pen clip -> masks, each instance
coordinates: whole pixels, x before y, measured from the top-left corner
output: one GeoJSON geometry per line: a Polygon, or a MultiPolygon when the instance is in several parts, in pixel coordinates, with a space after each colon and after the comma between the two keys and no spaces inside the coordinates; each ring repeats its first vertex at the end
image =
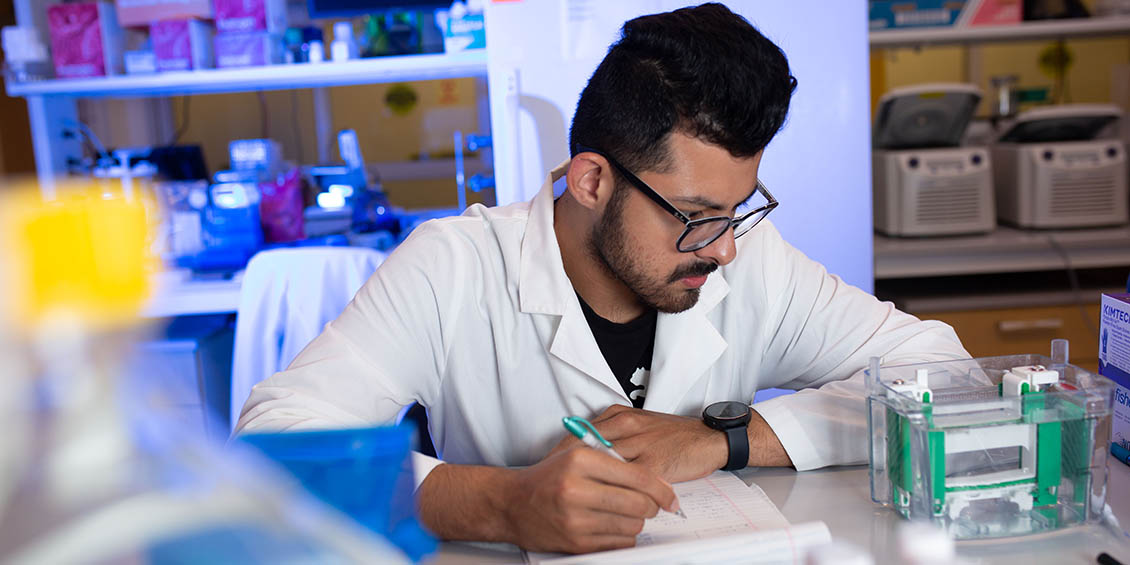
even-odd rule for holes
{"type": "Polygon", "coordinates": [[[611,448],[612,444],[601,435],[590,422],[583,418],[579,417],[571,416],[562,419],[566,428],[578,438],[583,438],[587,432],[591,432],[595,437],[599,441],[605,446],[611,448]]]}

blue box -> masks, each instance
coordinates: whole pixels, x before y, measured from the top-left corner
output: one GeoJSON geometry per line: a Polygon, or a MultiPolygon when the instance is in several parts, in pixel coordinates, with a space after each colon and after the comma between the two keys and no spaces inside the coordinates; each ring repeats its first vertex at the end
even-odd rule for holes
{"type": "Polygon", "coordinates": [[[1118,459],[1129,464],[1126,453],[1130,448],[1130,294],[1104,294],[1102,297],[1100,319],[1099,373],[1115,382],[1111,438],[1112,446],[1117,446],[1111,451],[1118,459]]]}
{"type": "Polygon", "coordinates": [[[414,494],[415,483],[410,455],[416,435],[414,424],[400,426],[301,432],[247,434],[239,436],[240,440],[256,448],[291,472],[307,490],[376,533],[385,537],[416,562],[435,551],[438,543],[417,521],[414,494]]]}
{"type": "Polygon", "coordinates": [[[943,26],[952,26],[957,20],[967,0],[870,0],[869,5],[869,25],[871,30],[943,26]]]}

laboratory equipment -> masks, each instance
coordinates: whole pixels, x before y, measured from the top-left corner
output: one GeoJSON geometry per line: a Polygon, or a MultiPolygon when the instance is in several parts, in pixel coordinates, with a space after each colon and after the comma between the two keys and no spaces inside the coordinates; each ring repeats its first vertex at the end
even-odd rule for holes
{"type": "Polygon", "coordinates": [[[1017,85],[1020,78],[1016,75],[1000,75],[991,77],[990,80],[994,93],[994,98],[991,112],[993,118],[998,120],[1012,118],[1017,112],[1017,108],[1019,103],[1018,98],[1017,85]]]}
{"type": "Polygon", "coordinates": [[[138,315],[148,292],[150,262],[145,244],[148,225],[144,206],[119,196],[103,196],[99,186],[88,183],[84,186],[67,186],[63,196],[45,205],[37,189],[0,194],[0,288],[0,351],[6,355],[2,376],[7,394],[1,395],[0,458],[0,561],[7,563],[98,563],[339,562],[400,563],[408,561],[400,551],[335,510],[315,500],[264,458],[238,445],[227,449],[205,440],[202,433],[170,421],[152,400],[168,392],[160,380],[123,370],[123,355],[141,331],[138,315]]]}
{"type": "Polygon", "coordinates": [[[1110,440],[1112,385],[1107,379],[1068,363],[1068,341],[1053,340],[1051,356],[1018,355],[887,366],[874,359],[866,373],[868,399],[872,499],[909,519],[932,522],[957,539],[991,538],[1048,531],[1102,520],[1107,493],[1106,462],[1110,440]]]}
{"type": "Polygon", "coordinates": [[[1099,373],[1112,380],[1115,384],[1111,439],[1113,452],[1120,460],[1130,464],[1130,459],[1127,454],[1130,450],[1130,287],[1126,294],[1104,293],[1101,299],[1099,345],[1099,373]]]}
{"type": "Polygon", "coordinates": [[[274,139],[250,139],[234,140],[229,143],[229,153],[230,165],[233,170],[264,170],[270,175],[279,167],[282,160],[282,153],[280,145],[274,139]]]}
{"type": "MultiPolygon", "coordinates": [[[[254,182],[246,180],[219,181],[207,190],[207,204],[201,208],[202,247],[195,255],[177,257],[177,264],[198,271],[216,271],[227,272],[241,269],[263,244],[263,237],[259,212],[259,193],[254,182]]],[[[221,173],[216,174],[223,178],[221,173]]]]}
{"type": "Polygon", "coordinates": [[[997,213],[1002,222],[1026,228],[1070,228],[1126,224],[1130,219],[1128,208],[1127,165],[1125,150],[1116,133],[1123,112],[1115,105],[1084,105],[1080,104],[1039,108],[1020,114],[1015,122],[992,147],[993,168],[997,213]]]}
{"type": "Polygon", "coordinates": [[[874,127],[873,176],[874,182],[873,205],[875,230],[894,236],[932,236],[988,232],[996,228],[989,151],[982,147],[960,147],[960,141],[981,98],[981,92],[976,86],[965,84],[926,84],[897,89],[886,94],[880,100],[874,127]]]}
{"type": "Polygon", "coordinates": [[[455,153],[457,201],[458,211],[461,212],[467,208],[467,190],[477,193],[487,190],[492,191],[483,195],[483,202],[489,206],[495,203],[493,191],[495,187],[494,178],[492,174],[477,173],[469,177],[466,175],[465,152],[475,152],[482,149],[487,150],[491,149],[492,137],[488,134],[468,134],[465,138],[463,132],[457,130],[453,134],[453,142],[455,153]]]}
{"type": "Polygon", "coordinates": [[[116,193],[120,191],[127,199],[131,199],[144,193],[148,192],[153,178],[158,173],[158,167],[149,161],[146,157],[151,153],[151,148],[144,147],[140,148],[125,148],[113,150],[112,156],[103,156],[90,172],[97,179],[104,179],[104,191],[116,193]]]}
{"type": "Polygon", "coordinates": [[[357,233],[387,231],[394,238],[401,232],[400,221],[378,183],[370,180],[361,152],[355,130],[341,130],[338,135],[339,152],[344,165],[328,165],[309,167],[308,172],[319,192],[316,196],[316,205],[305,210],[304,215],[312,224],[312,230],[308,230],[308,235],[312,236],[351,230],[357,233]]]}
{"type": "Polygon", "coordinates": [[[37,28],[31,27],[5,26],[0,31],[0,45],[3,51],[5,80],[9,83],[16,83],[27,82],[49,78],[53,73],[52,63],[46,45],[41,39],[37,28]]]}

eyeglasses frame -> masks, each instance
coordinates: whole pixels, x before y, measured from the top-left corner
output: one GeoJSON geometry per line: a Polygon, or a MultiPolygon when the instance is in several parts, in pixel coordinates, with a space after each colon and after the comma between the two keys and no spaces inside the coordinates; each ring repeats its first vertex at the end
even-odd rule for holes
{"type": "Polygon", "coordinates": [[[681,248],[681,244],[694,228],[701,225],[725,220],[729,222],[728,229],[736,230],[739,225],[754,214],[765,212],[761,219],[740,234],[735,232],[735,239],[750,231],[780,204],[758,178],[755,193],[759,191],[766,197],[767,203],[738,217],[720,216],[714,216],[692,220],[644,181],[618,162],[615,158],[600,150],[577,144],[575,154],[590,152],[602,156],[623,176],[636,188],[667,212],[684,224],[684,230],[676,242],[676,250],[683,253],[694,252],[710,245],[725,233],[726,229],[721,230],[718,234],[694,248],[685,250],[681,248]]]}

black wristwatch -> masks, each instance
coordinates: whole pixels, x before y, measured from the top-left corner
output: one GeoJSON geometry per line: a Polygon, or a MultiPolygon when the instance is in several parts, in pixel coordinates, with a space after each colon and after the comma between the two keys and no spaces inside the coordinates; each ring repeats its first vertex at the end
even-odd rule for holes
{"type": "Polygon", "coordinates": [[[742,402],[724,401],[712,404],[706,407],[703,412],[703,419],[706,425],[714,429],[722,431],[726,434],[729,448],[729,454],[727,462],[722,470],[731,471],[745,468],[748,462],[749,454],[749,448],[747,426],[751,419],[750,406],[742,402]]]}

